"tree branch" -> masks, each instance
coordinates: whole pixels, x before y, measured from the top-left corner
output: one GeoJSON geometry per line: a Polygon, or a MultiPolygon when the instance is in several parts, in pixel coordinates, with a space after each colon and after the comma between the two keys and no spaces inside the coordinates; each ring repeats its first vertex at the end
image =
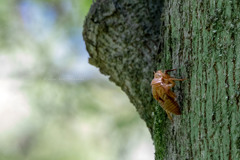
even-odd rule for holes
{"type": "Polygon", "coordinates": [[[162,2],[158,0],[148,1],[140,1],[136,0],[132,2],[116,0],[99,0],[93,4],[90,10],[85,22],[83,34],[87,49],[90,55],[89,63],[99,68],[102,73],[111,77],[109,79],[121,87],[124,92],[128,95],[130,100],[135,106],[140,115],[146,122],[148,127],[152,132],[153,125],[154,103],[151,93],[151,88],[150,83],[153,76],[153,71],[157,69],[158,60],[156,56],[158,50],[159,40],[160,18],[162,2]]]}

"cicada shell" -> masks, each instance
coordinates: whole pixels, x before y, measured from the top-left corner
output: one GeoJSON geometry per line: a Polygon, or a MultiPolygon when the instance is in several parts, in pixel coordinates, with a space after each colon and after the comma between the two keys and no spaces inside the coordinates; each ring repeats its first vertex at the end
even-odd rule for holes
{"type": "Polygon", "coordinates": [[[171,88],[175,86],[175,82],[173,81],[182,81],[186,79],[179,79],[171,77],[168,73],[168,72],[176,70],[174,69],[171,70],[167,70],[164,72],[160,71],[162,70],[157,71],[154,75],[154,78],[151,83],[152,87],[152,93],[154,98],[160,103],[161,107],[165,110],[167,114],[169,119],[173,122],[172,117],[170,114],[171,113],[176,115],[180,115],[181,113],[180,108],[176,100],[176,95],[175,93],[171,91],[171,88]]]}

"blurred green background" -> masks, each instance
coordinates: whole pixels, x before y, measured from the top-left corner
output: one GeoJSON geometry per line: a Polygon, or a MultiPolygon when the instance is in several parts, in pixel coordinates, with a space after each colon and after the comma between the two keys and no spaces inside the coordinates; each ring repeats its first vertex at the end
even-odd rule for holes
{"type": "Polygon", "coordinates": [[[145,124],[139,117],[134,107],[120,88],[109,82],[107,78],[99,73],[98,69],[88,64],[88,56],[82,36],[82,26],[86,15],[93,0],[0,0],[0,61],[1,65],[0,70],[0,84],[1,88],[0,97],[0,160],[149,160],[154,159],[154,151],[150,135],[145,124]]]}

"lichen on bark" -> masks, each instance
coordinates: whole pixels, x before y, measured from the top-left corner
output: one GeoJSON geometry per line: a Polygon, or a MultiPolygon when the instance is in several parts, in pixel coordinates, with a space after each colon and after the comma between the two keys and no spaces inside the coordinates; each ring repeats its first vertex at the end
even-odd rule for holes
{"type": "Polygon", "coordinates": [[[238,0],[228,1],[221,0],[217,1],[210,1],[204,0],[200,1],[186,0],[181,1],[175,0],[171,0],[165,3],[163,16],[162,20],[164,24],[162,28],[161,36],[163,44],[161,49],[162,55],[166,59],[162,59],[160,65],[164,65],[167,60],[172,58],[172,64],[173,68],[179,68],[180,76],[188,78],[188,81],[176,86],[176,91],[181,105],[183,109],[183,114],[180,119],[177,119],[176,123],[167,127],[169,135],[166,138],[166,142],[167,149],[165,159],[239,159],[238,141],[240,128],[239,124],[240,118],[239,106],[240,74],[240,41],[239,37],[240,33],[240,5],[238,0]]]}

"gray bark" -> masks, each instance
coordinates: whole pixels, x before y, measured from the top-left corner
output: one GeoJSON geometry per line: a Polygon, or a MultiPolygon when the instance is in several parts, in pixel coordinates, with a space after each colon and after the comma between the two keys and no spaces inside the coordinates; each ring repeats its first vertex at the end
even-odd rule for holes
{"type": "Polygon", "coordinates": [[[156,150],[155,159],[239,159],[240,141],[240,100],[240,24],[240,5],[238,1],[214,1],[172,0],[164,2],[159,0],[146,1],[136,0],[129,2],[127,0],[97,0],[92,6],[86,19],[83,34],[90,57],[89,62],[98,67],[103,74],[110,76],[110,80],[122,88],[136,108],[141,117],[146,123],[152,136],[156,150]],[[152,97],[150,83],[153,77],[153,71],[160,69],[172,69],[173,67],[178,69],[173,75],[177,77],[189,78],[187,82],[179,82],[174,89],[178,96],[178,100],[182,108],[183,116],[174,116],[174,123],[170,123],[166,118],[166,114],[152,97]]]}
{"type": "Polygon", "coordinates": [[[159,33],[160,24],[159,17],[161,10],[162,2],[157,0],[150,2],[144,1],[140,2],[136,0],[129,2],[114,0],[116,1],[108,0],[102,0],[93,4],[86,19],[83,33],[87,48],[88,51],[91,57],[89,60],[90,64],[94,65],[100,68],[101,73],[111,76],[109,79],[121,87],[124,92],[128,95],[130,100],[136,107],[140,115],[147,123],[148,127],[152,130],[153,118],[152,113],[154,113],[153,100],[151,94],[151,89],[150,82],[153,75],[153,71],[157,68],[158,61],[156,57],[159,43],[159,33]]]}

